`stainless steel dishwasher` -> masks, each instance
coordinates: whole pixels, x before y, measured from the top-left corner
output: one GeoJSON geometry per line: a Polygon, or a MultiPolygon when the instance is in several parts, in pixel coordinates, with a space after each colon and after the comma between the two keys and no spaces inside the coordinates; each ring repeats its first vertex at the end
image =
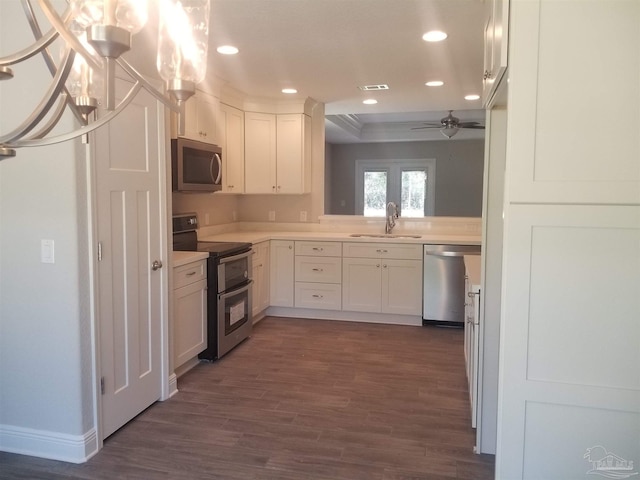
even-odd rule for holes
{"type": "Polygon", "coordinates": [[[423,318],[423,325],[433,324],[444,326],[463,326],[465,310],[465,269],[463,256],[468,255],[478,255],[482,252],[480,245],[424,245],[423,318]]]}

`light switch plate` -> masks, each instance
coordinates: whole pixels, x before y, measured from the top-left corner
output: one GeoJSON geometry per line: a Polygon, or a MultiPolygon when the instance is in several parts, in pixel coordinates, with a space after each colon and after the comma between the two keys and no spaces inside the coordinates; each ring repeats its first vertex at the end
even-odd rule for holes
{"type": "Polygon", "coordinates": [[[41,239],[41,263],[48,263],[52,264],[55,263],[54,246],[54,240],[50,239],[41,239]]]}

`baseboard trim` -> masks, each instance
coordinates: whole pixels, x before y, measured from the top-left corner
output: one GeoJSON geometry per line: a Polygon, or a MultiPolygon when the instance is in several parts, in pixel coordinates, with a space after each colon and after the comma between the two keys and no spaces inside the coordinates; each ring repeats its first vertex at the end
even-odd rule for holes
{"type": "Polygon", "coordinates": [[[266,315],[294,318],[302,318],[358,322],[375,323],[416,326],[422,326],[422,316],[391,314],[340,311],[334,310],[311,309],[282,307],[272,307],[267,308],[266,315]]]}
{"type": "Polygon", "coordinates": [[[73,435],[55,432],[5,425],[0,425],[0,451],[74,463],[84,463],[97,453],[99,449],[97,434],[94,427],[83,435],[73,435]]]}

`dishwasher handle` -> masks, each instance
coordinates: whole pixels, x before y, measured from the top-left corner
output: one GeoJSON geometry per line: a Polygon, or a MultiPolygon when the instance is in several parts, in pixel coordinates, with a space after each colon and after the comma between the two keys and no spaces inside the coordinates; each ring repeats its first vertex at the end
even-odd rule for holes
{"type": "Polygon", "coordinates": [[[469,252],[443,251],[437,251],[439,252],[431,251],[425,251],[425,255],[437,256],[442,257],[465,257],[463,256],[474,254],[469,252]]]}

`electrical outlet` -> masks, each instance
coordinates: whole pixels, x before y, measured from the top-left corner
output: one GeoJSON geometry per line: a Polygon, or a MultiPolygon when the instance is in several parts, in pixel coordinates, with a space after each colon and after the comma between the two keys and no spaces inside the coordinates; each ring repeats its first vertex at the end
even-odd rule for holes
{"type": "Polygon", "coordinates": [[[307,211],[300,211],[300,221],[302,222],[306,222],[307,220],[307,211]]]}
{"type": "Polygon", "coordinates": [[[275,221],[276,212],[274,211],[269,211],[268,216],[269,221],[275,221]]]}

